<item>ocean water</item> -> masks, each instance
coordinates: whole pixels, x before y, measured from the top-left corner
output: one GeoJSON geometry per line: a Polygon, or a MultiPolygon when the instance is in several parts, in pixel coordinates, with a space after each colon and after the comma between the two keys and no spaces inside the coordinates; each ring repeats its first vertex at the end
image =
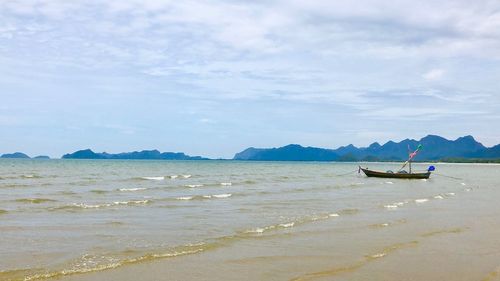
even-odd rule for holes
{"type": "MultiPolygon", "coordinates": [[[[47,279],[92,280],[144,280],[158,280],[158,274],[171,276],[172,280],[366,280],[494,280],[500,275],[500,190],[500,165],[434,164],[438,170],[427,180],[405,180],[369,178],[357,173],[357,163],[197,161],[28,160],[0,160],[0,280],[42,280],[47,279]]],[[[397,169],[399,163],[364,163],[370,168],[381,170],[397,169]]],[[[428,164],[414,164],[414,170],[425,170],[428,164]]]]}

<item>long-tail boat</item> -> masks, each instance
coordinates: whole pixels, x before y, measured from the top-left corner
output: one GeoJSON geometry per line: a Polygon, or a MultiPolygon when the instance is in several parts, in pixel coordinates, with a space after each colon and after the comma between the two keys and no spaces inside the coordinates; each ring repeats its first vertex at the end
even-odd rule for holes
{"type": "Polygon", "coordinates": [[[411,166],[412,159],[415,157],[418,152],[422,147],[420,144],[413,153],[409,153],[409,158],[397,172],[389,171],[385,172],[370,170],[367,168],[363,168],[359,166],[358,172],[363,171],[366,176],[370,177],[389,178],[412,179],[427,179],[431,176],[431,172],[435,170],[435,166],[429,166],[426,172],[421,172],[413,173],[411,166]],[[409,172],[402,169],[408,164],[409,166],[409,172]]]}
{"type": "Polygon", "coordinates": [[[385,172],[370,170],[366,168],[359,167],[360,170],[364,172],[366,176],[370,177],[389,178],[411,179],[427,179],[431,176],[431,171],[415,173],[401,172],[397,172],[395,173],[390,171],[386,172],[385,172]]]}

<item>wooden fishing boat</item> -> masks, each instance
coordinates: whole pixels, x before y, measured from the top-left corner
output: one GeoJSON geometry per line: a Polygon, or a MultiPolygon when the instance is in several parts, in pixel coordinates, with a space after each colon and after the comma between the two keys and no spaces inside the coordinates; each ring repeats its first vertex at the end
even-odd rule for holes
{"type": "Polygon", "coordinates": [[[396,172],[397,173],[391,172],[382,172],[378,171],[370,170],[366,168],[359,167],[360,170],[364,172],[366,176],[370,177],[389,178],[410,179],[427,179],[429,178],[431,173],[430,171],[418,173],[396,172]]]}
{"type": "Polygon", "coordinates": [[[408,147],[409,153],[409,158],[397,172],[389,171],[385,172],[370,170],[367,168],[363,168],[359,166],[358,172],[363,171],[367,177],[371,177],[388,178],[411,179],[429,179],[431,172],[435,170],[435,166],[429,166],[426,172],[413,173],[411,164],[413,158],[417,155],[418,151],[422,148],[422,145],[419,145],[416,150],[412,153],[410,153],[410,149],[408,147]],[[408,163],[409,165],[409,172],[403,170],[408,163]]]}

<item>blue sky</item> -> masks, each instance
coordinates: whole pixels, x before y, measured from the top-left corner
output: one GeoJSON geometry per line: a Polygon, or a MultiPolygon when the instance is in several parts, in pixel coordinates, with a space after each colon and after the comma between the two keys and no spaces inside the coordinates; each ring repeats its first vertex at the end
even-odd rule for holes
{"type": "Polygon", "coordinates": [[[192,155],[215,157],[229,157],[248,146],[271,147],[292,143],[331,148],[350,143],[364,147],[371,143],[422,137],[428,134],[438,134],[451,139],[470,134],[487,146],[500,143],[500,2],[496,1],[309,1],[197,1],[109,0],[70,1],[60,0],[14,0],[0,2],[0,153],[22,151],[31,155],[44,154],[58,157],[64,153],[88,147],[96,151],[116,152],[157,148],[162,151],[182,151],[192,155]]]}

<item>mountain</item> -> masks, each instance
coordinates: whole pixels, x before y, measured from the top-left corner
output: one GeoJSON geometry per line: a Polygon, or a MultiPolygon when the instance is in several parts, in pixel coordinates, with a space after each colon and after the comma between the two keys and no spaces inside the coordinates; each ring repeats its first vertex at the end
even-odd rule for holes
{"type": "Polygon", "coordinates": [[[96,153],[89,149],[80,150],[70,154],[66,154],[61,157],[64,159],[131,159],[154,160],[205,160],[209,159],[198,156],[189,156],[183,153],[179,153],[167,152],[162,153],[157,150],[145,150],[141,151],[127,152],[115,154],[111,154],[104,152],[100,153],[96,153]]]}
{"type": "Polygon", "coordinates": [[[38,155],[40,156],[33,157],[33,159],[50,159],[50,157],[48,156],[42,155],[38,155]]]}
{"type": "Polygon", "coordinates": [[[19,152],[14,152],[16,153],[8,154],[4,154],[0,156],[0,158],[19,158],[27,159],[31,158],[27,155],[23,153],[19,152]]]}
{"type": "Polygon", "coordinates": [[[311,147],[305,147],[295,144],[291,144],[286,146],[278,148],[264,149],[249,148],[235,155],[233,159],[236,160],[245,160],[268,161],[334,161],[340,158],[338,154],[331,150],[311,147]]]}
{"type": "Polygon", "coordinates": [[[408,159],[408,150],[414,151],[420,143],[423,147],[414,160],[419,161],[438,160],[448,158],[476,158],[489,159],[500,158],[500,145],[488,148],[479,143],[471,136],[467,136],[461,137],[455,140],[448,140],[442,137],[435,135],[429,135],[419,140],[406,139],[399,142],[389,141],[382,145],[376,142],[367,147],[363,147],[359,148],[351,144],[334,149],[327,149],[311,147],[303,147],[299,145],[289,145],[278,148],[249,148],[235,155],[233,159],[238,160],[284,161],[400,161],[408,159]]]}

